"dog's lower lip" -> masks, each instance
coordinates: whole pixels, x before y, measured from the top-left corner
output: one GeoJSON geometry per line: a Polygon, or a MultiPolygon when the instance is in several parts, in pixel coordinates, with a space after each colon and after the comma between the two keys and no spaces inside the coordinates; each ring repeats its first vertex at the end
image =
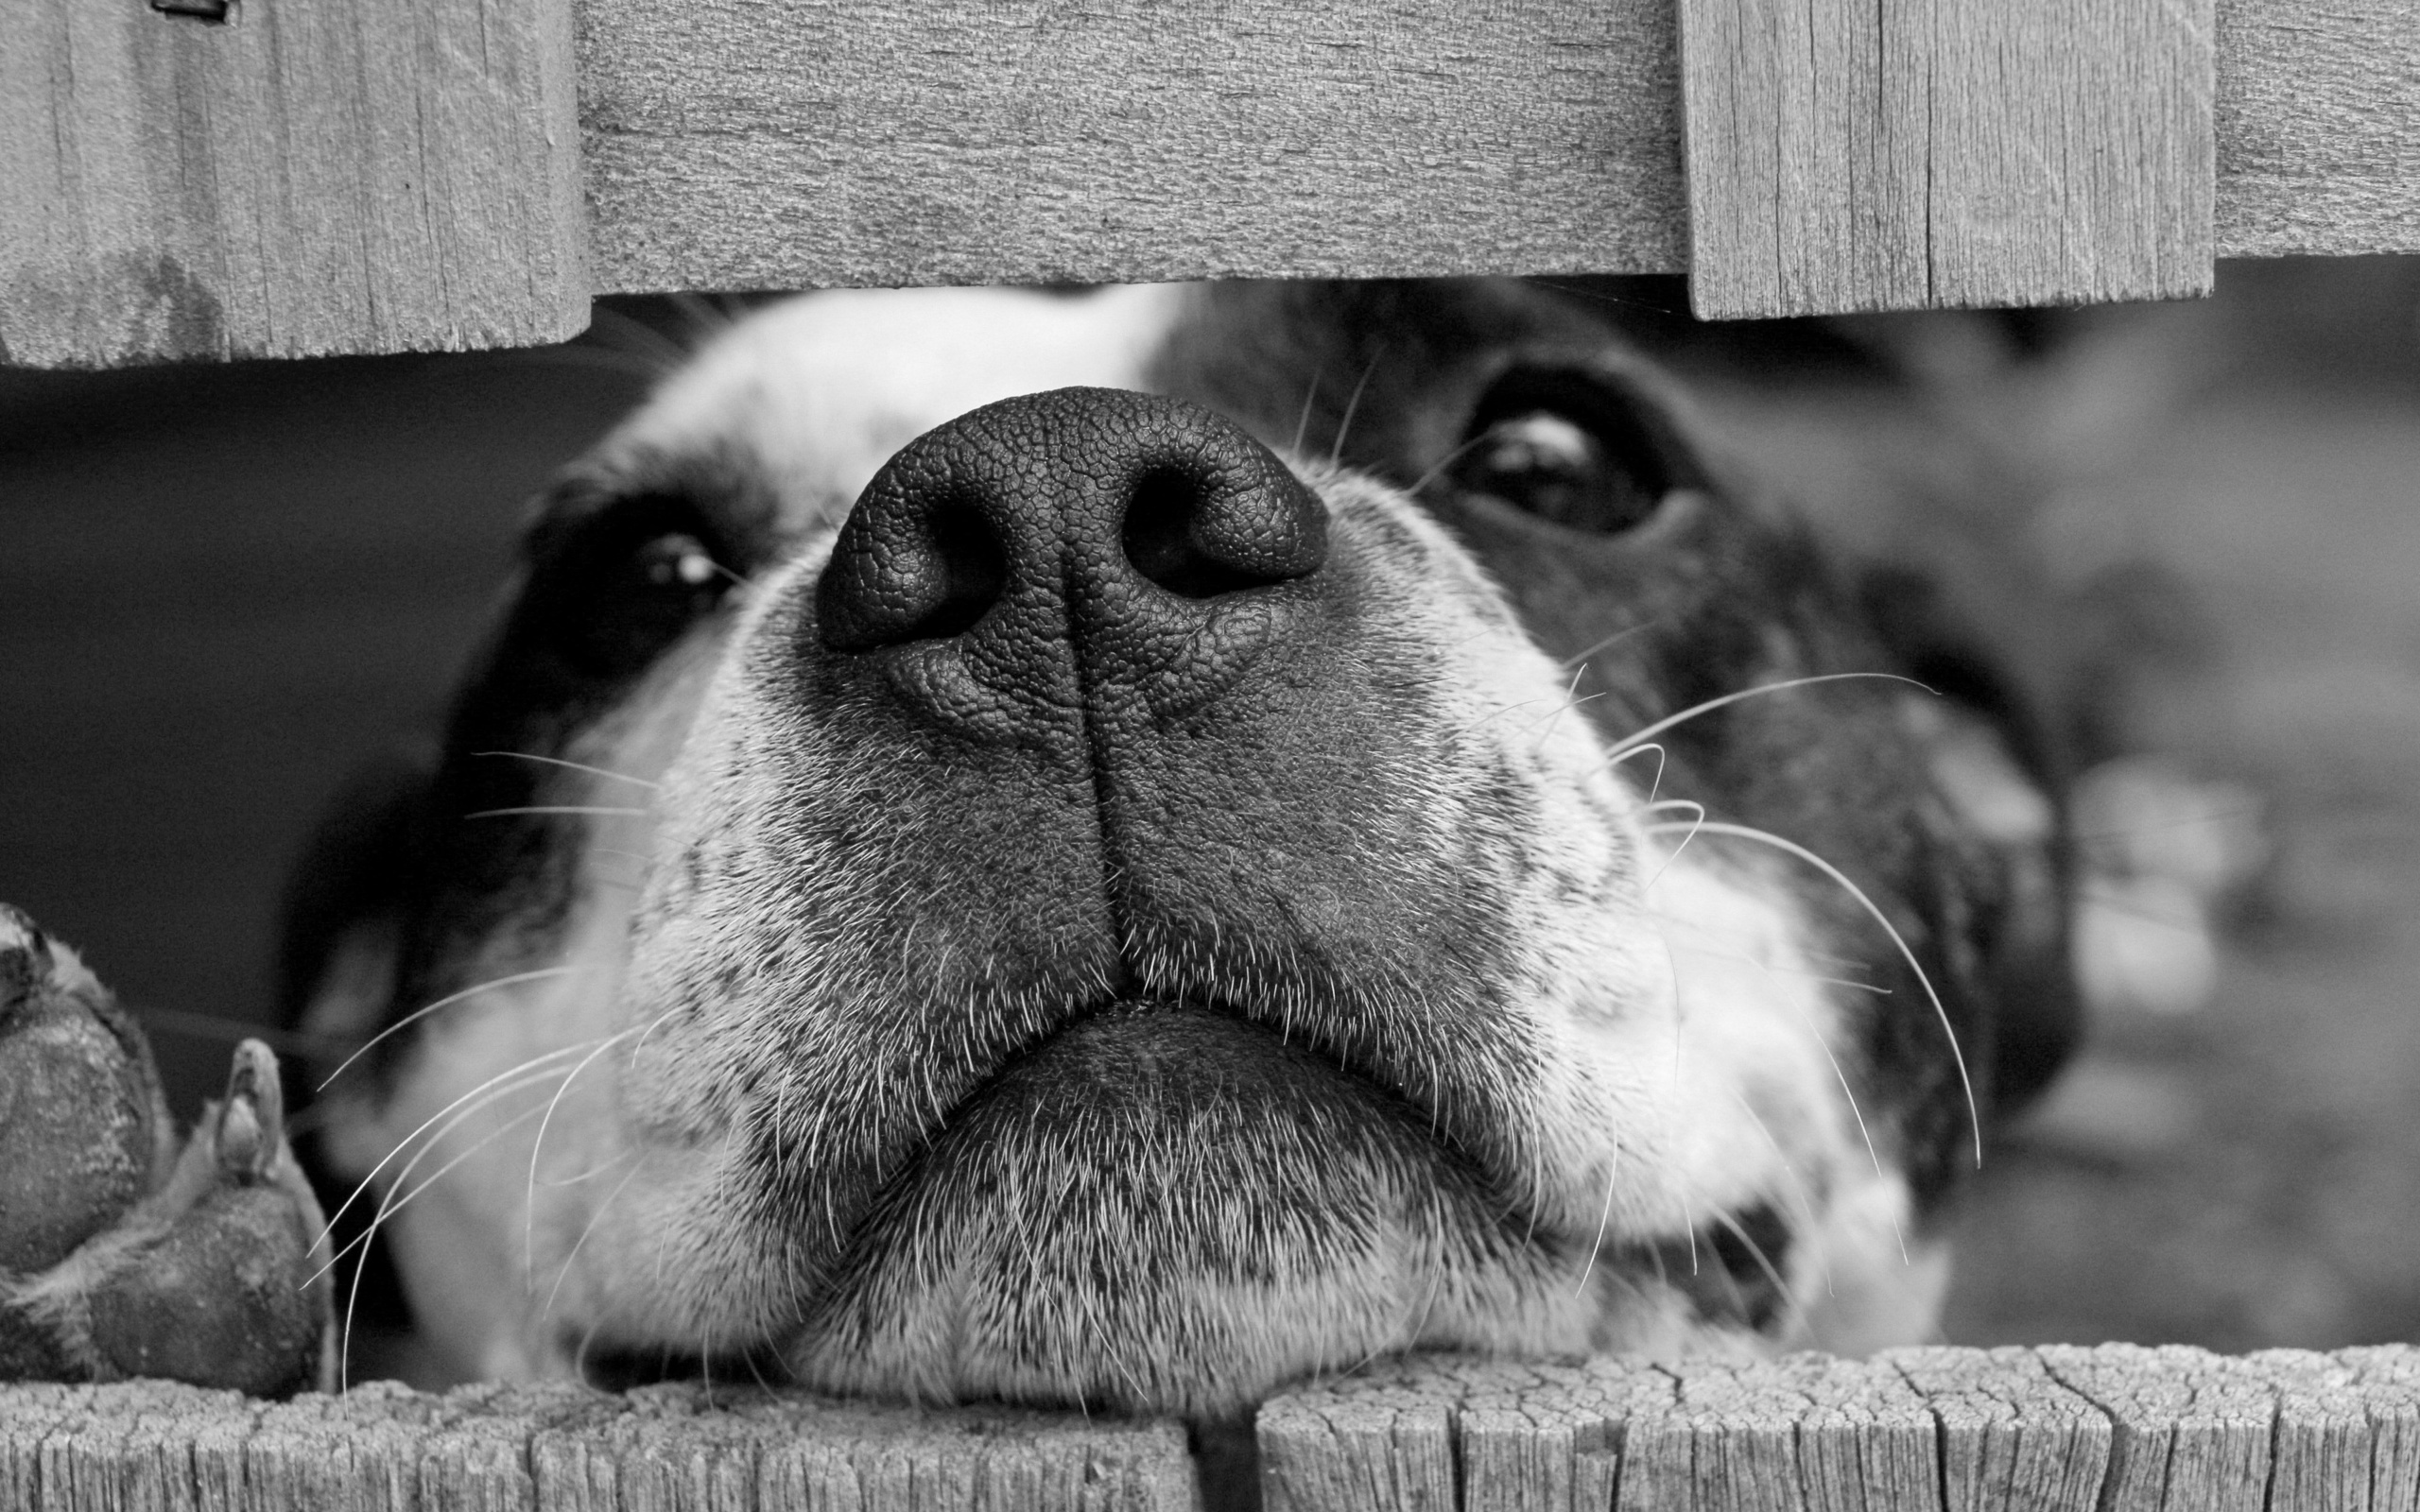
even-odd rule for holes
{"type": "Polygon", "coordinates": [[[1425,1109],[1293,1038],[1219,1007],[1127,1000],[1087,1013],[1029,1048],[951,1109],[922,1147],[890,1171],[817,1272],[794,1341],[814,1380],[854,1381],[855,1360],[904,1349],[945,1371],[977,1354],[1054,1376],[1069,1307],[1084,1313],[1086,1328],[1163,1359],[1206,1349],[1218,1371],[1245,1368],[1220,1341],[1241,1314],[1285,1316],[1347,1357],[1396,1339],[1436,1283],[1405,1280],[1411,1273],[1489,1278],[1475,1296],[1528,1297],[1566,1260],[1483,1167],[1438,1132],[1425,1109]],[[1370,1317],[1332,1314],[1342,1296],[1385,1298],[1370,1317]],[[915,1321],[957,1319],[943,1337],[915,1321]]]}
{"type": "MultiPolygon", "coordinates": [[[[1474,1192],[1497,1189],[1480,1162],[1445,1134],[1429,1108],[1313,1037],[1282,1030],[1225,1005],[1137,995],[1120,996],[1085,1008],[1011,1056],[944,1112],[929,1131],[921,1153],[887,1174],[880,1207],[908,1197],[969,1142],[990,1138],[983,1128],[1011,1119],[1026,1135],[1062,1125],[1071,1140],[1084,1139],[1079,1125],[1187,1120],[1241,1113],[1259,1121],[1294,1121],[1340,1140],[1364,1139],[1387,1145],[1402,1159],[1444,1170],[1474,1192]]],[[[1522,1222],[1510,1198],[1487,1204],[1508,1221],[1522,1222]]]]}
{"type": "Polygon", "coordinates": [[[1117,1038],[1145,1069],[1175,1057],[1193,1038],[1185,1026],[1194,1024],[1222,1035],[1233,1046],[1259,1048],[1209,1067],[1183,1067],[1202,1072],[1238,1094],[1247,1094],[1259,1076],[1245,1074],[1239,1086],[1233,1073],[1270,1074],[1279,1065],[1339,1076],[1426,1120],[1429,1112],[1399,1088],[1357,1062],[1351,1055],[1313,1035],[1271,1025],[1253,1014],[1221,1003],[1177,1000],[1132,992],[1078,1010],[1042,1037],[1016,1050],[968,1093],[941,1121],[944,1129],[1032,1068],[1073,1057],[1079,1070],[1091,1069],[1082,1049],[1097,1037],[1117,1038]],[[1147,1040],[1150,1029],[1167,1026],[1178,1042],[1164,1051],[1147,1040]]]}

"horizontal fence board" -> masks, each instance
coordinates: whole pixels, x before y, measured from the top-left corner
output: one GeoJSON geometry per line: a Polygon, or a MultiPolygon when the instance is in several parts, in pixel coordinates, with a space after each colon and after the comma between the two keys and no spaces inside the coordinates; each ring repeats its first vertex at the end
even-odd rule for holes
{"type": "MultiPolygon", "coordinates": [[[[1513,1363],[1422,1356],[1280,1395],[1261,1408],[1257,1428],[1266,1512],[1669,1512],[1737,1507],[1776,1512],[2410,1512],[2420,1503],[2420,1349],[2400,1346],[2221,1356],[2190,1349],[2115,1346],[1898,1350],[1862,1361],[1801,1354],[1764,1364],[1513,1363]]],[[[615,1397],[572,1385],[478,1386],[433,1396],[385,1383],[273,1404],[158,1381],[98,1386],[0,1385],[0,1504],[16,1512],[98,1512],[124,1507],[240,1507],[251,1512],[424,1508],[873,1512],[1173,1512],[1197,1505],[1198,1489],[1182,1426],[1003,1408],[936,1410],[846,1402],[752,1386],[663,1385],[615,1397]]]]}
{"type": "MultiPolygon", "coordinates": [[[[0,361],[39,366],[530,344],[578,331],[591,294],[676,289],[1267,276],[1685,271],[1689,260],[1674,0],[1512,0],[1443,8],[1411,0],[1191,0],[1074,8],[989,0],[954,8],[893,0],[448,0],[376,8],[322,0],[233,0],[226,26],[160,12],[148,0],[0,0],[0,361]]],[[[2215,0],[2213,245],[2221,256],[2420,249],[2420,3],[2215,0]]],[[[2157,249],[2195,229],[2147,204],[2135,232],[2157,249]]],[[[1956,210],[1966,186],[1936,182],[1931,196],[1956,210]]],[[[2132,293],[2166,286],[2119,281],[2085,292],[2132,293]]],[[[1909,0],[1825,0],[1895,12],[1909,0]]],[[[1977,286],[1945,302],[2021,294],[1977,286]]]]}
{"type": "MultiPolygon", "coordinates": [[[[1663,0],[1522,0],[1441,9],[1409,0],[1180,0],[1155,7],[769,4],[769,0],[579,0],[583,143],[600,292],[1233,276],[1387,276],[1462,272],[1685,272],[1689,263],[1674,6],[1663,0]]],[[[2420,249],[2420,7],[2313,0],[2217,0],[2215,242],[2219,256],[2420,249]]]]}
{"type": "Polygon", "coordinates": [[[608,0],[579,10],[584,147],[602,290],[977,282],[1678,268],[1685,257],[1672,21],[1662,0],[1507,0],[1446,7],[1411,0],[1184,0],[1116,6],[736,0],[608,0]]]}
{"type": "MultiPolygon", "coordinates": [[[[536,344],[563,339],[585,327],[592,286],[584,253],[568,0],[424,0],[382,6],[349,0],[232,0],[223,23],[164,12],[141,0],[0,0],[0,361],[43,366],[536,344]]],[[[214,0],[174,0],[189,11],[214,0]]]]}

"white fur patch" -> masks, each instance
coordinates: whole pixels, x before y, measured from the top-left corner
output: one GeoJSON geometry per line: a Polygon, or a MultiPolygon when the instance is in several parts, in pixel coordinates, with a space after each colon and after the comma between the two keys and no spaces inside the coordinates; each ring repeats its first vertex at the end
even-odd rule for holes
{"type": "Polygon", "coordinates": [[[1187,297],[1183,285],[1135,285],[1063,298],[988,288],[827,292],[778,304],[739,324],[706,349],[617,431],[614,441],[676,451],[708,442],[737,441],[801,525],[838,521],[885,460],[913,438],[967,411],[1008,397],[1073,386],[1135,389],[1187,297]]]}

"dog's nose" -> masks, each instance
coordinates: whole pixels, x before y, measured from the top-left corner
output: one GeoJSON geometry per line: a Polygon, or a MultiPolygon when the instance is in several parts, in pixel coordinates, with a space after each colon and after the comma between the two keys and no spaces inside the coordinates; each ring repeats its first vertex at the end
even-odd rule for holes
{"type": "Polygon", "coordinates": [[[1230,421],[1196,404],[1122,390],[1067,388],[994,403],[937,428],[903,448],[869,484],[841,530],[817,590],[816,623],[826,649],[850,654],[962,637],[1014,645],[1071,634],[1092,643],[1088,651],[1132,664],[1174,644],[1215,655],[1201,634],[1208,618],[1236,595],[1308,577],[1328,552],[1326,509],[1275,455],[1230,421]]]}

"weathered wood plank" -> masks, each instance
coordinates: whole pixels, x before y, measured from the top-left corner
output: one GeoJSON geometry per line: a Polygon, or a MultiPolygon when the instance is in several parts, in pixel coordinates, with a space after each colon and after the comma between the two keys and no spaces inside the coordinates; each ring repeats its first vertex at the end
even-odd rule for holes
{"type": "MultiPolygon", "coordinates": [[[[2156,1512],[2248,1507],[2272,1512],[2409,1512],[2420,1500],[2420,1349],[2405,1347],[2221,1357],[2192,1349],[2114,1346],[1896,1350],[1865,1362],[1801,1354],[1762,1365],[1488,1362],[1443,1356],[1393,1361],[1272,1399],[1258,1418],[1262,1484],[1267,1512],[1693,1512],[1723,1507],[1804,1512],[2156,1512]]],[[[1182,1427],[996,1408],[925,1411],[760,1390],[666,1385],[614,1397],[571,1385],[477,1386],[436,1397],[387,1383],[273,1404],[156,1381],[107,1386],[0,1385],[0,1506],[35,1512],[223,1507],[257,1512],[457,1507],[510,1512],[774,1512],[778,1509],[1173,1512],[1198,1504],[1182,1427]]]]}
{"type": "MultiPolygon", "coordinates": [[[[1658,0],[1517,0],[1443,9],[1409,0],[1179,0],[1156,7],[747,0],[441,0],[389,8],[317,0],[231,0],[227,25],[164,13],[141,0],[0,0],[0,361],[40,365],[507,345],[560,338],[585,321],[584,223],[594,207],[595,292],[1177,277],[1684,270],[1690,261],[1675,9],[1658,0]]],[[[2275,0],[2051,0],[2008,8],[1916,0],[1689,0],[1703,102],[1697,132],[1703,309],[1725,313],[2189,293],[2220,256],[2420,249],[2420,4],[2275,0]],[[1719,69],[1714,60],[1789,57],[1772,77],[1719,69]]]]}
{"type": "Polygon", "coordinates": [[[797,1507],[857,1512],[1186,1512],[1198,1500],[1183,1428],[1164,1422],[1125,1423],[1003,1409],[937,1412],[836,1402],[803,1395],[658,1387],[616,1397],[570,1386],[474,1387],[437,1397],[386,1384],[272,1404],[159,1381],[105,1386],[0,1385],[0,1503],[13,1512],[115,1512],[121,1508],[242,1508],[246,1512],[382,1512],[413,1507],[486,1512],[766,1512],[797,1507]]]}
{"type": "MultiPolygon", "coordinates": [[[[1197,277],[1680,270],[1690,262],[1674,9],[1657,0],[1516,0],[1444,9],[1409,0],[1205,0],[1103,8],[752,0],[451,0],[383,9],[320,0],[233,0],[228,25],[166,14],[137,0],[0,0],[0,360],[32,365],[505,345],[560,338],[585,321],[584,220],[594,207],[595,291],[1197,277]]],[[[1701,308],[1719,313],[2178,294],[2206,284],[2209,256],[2420,249],[2420,5],[2263,0],[2099,0],[1984,8],[1936,0],[1690,0],[1700,99],[1746,113],[1700,112],[1701,308]],[[1763,78],[1709,60],[1788,56],[1791,66],[1763,78]]]]}
{"type": "Polygon", "coordinates": [[[1983,1350],[1927,1349],[1896,1351],[1889,1359],[1925,1400],[1940,1427],[1944,1512],[1987,1512],[2024,1507],[2090,1506],[2106,1475],[2113,1438],[2113,1424],[2097,1406],[2052,1377],[2032,1351],[2020,1349],[1983,1350]]]}
{"type": "Polygon", "coordinates": [[[1262,1409],[1264,1473],[1271,1508],[1436,1506],[1538,1509],[1938,1508],[1943,1512],[2156,1512],[2159,1508],[2409,1509],[2420,1496],[2413,1434],[2420,1351],[2407,1347],[2224,1357],[2191,1349],[2113,1347],[1900,1350],[1863,1363],[1804,1355],[1754,1366],[1621,1363],[1517,1366],[1443,1360],[1402,1362],[1281,1396],[1262,1409]],[[1455,1501],[1426,1479],[1417,1500],[1386,1501],[1413,1463],[1453,1467],[1455,1501]],[[1416,1423],[1417,1454],[1405,1452],[1396,1430],[1416,1423]]]}
{"type": "Polygon", "coordinates": [[[2411,1512],[2420,1507],[2420,1350],[2397,1347],[2346,1349],[2327,1358],[2352,1374],[2371,1430],[2369,1478],[2371,1512],[2411,1512]]]}
{"type": "Polygon", "coordinates": [[[2171,298],[2208,292],[2214,258],[2211,0],[2038,0],[2012,7],[1920,0],[1685,0],[1680,7],[1694,309],[1713,318],[2171,298]]]}
{"type": "MultiPolygon", "coordinates": [[[[1253,0],[1072,10],[1021,4],[776,6],[766,0],[580,0],[581,113],[600,291],[1192,277],[1685,270],[1688,245],[1673,9],[1655,0],[1532,0],[1441,9],[1403,0],[1253,0]]],[[[2055,6],[1955,8],[2007,24],[2006,43],[2056,64],[2073,91],[2009,100],[2027,136],[1947,136],[1929,188],[1914,179],[1916,137],[1881,138],[1844,106],[1852,90],[1912,112],[1923,80],[1905,53],[1825,52],[1801,78],[1831,86],[1798,102],[1840,150],[1824,154],[1811,135],[1741,147],[1837,196],[1853,171],[1874,214],[1918,224],[1929,206],[1955,251],[1993,267],[2010,197],[2027,190],[2028,146],[2069,152],[2076,220],[2101,259],[2063,249],[2052,265],[2106,295],[2194,287],[2188,247],[2238,256],[2420,249],[2420,7],[2309,0],[2216,0],[2169,7],[2066,0],[2055,6]],[[2091,124],[2152,126],[2187,115],[2204,124],[2173,140],[2125,142],[2116,159],[2088,154],[2091,124]],[[2187,55],[2180,71],[2161,74],[2126,26],[2187,55]],[[2176,198],[2135,199],[2146,181],[2176,198]]],[[[1961,31],[1931,100],[1971,98],[2002,61],[1980,34],[1961,31]]],[[[1861,236],[1859,277],[1918,290],[1927,268],[1902,247],[1861,236]]],[[[1803,27],[1803,8],[1706,5],[1803,27]]],[[[1823,0],[1820,11],[1882,17],[1886,0],[1823,0]]],[[[2000,290],[1951,278],[1945,301],[1981,301],[2000,290]]],[[[1916,0],[1886,1],[1911,47],[1916,0]]]]}
{"type": "Polygon", "coordinates": [[[337,0],[231,0],[223,23],[166,12],[140,0],[0,0],[0,361],[43,366],[530,344],[565,338],[586,325],[590,291],[579,164],[569,0],[423,0],[393,6],[337,0]]]}
{"type": "Polygon", "coordinates": [[[2051,1374],[2109,1414],[2114,1433],[2108,1481],[2110,1506],[2149,1511],[2258,1512],[2263,1507],[2272,1460],[2274,1392],[2243,1362],[2178,1347],[2156,1349],[2112,1345],[2090,1349],[2069,1346],[2046,1347],[2038,1352],[2051,1374]]]}
{"type": "Polygon", "coordinates": [[[2420,250],[2420,4],[2400,0],[2220,0],[2216,17],[2218,173],[2215,229],[2221,255],[2348,254],[2420,250]]]}
{"type": "Polygon", "coordinates": [[[1112,6],[740,0],[610,0],[579,9],[582,129],[602,291],[1276,275],[1391,275],[1679,268],[1685,258],[1671,13],[1660,0],[1498,0],[1478,7],[1404,0],[1187,0],[1112,6]]]}

